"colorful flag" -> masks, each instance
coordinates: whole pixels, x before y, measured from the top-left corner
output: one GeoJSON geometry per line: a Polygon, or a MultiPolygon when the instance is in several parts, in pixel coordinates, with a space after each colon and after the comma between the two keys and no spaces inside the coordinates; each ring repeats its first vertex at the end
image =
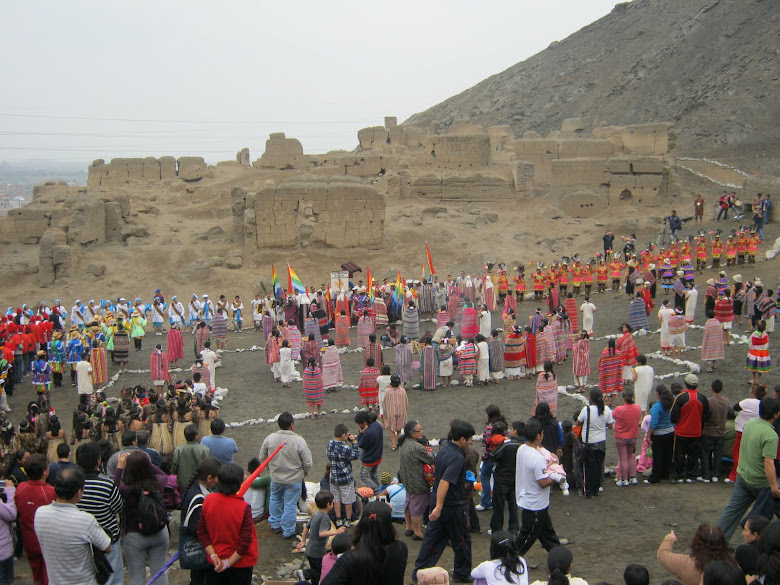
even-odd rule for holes
{"type": "Polygon", "coordinates": [[[294,292],[299,293],[305,293],[306,291],[305,287],[299,278],[288,262],[288,289],[290,293],[294,292]]]}
{"type": "Polygon", "coordinates": [[[435,275],[435,271],[432,263],[432,259],[430,251],[427,243],[427,241],[425,245],[426,249],[426,254],[429,268],[429,272],[431,276],[435,275]]]}
{"type": "Polygon", "coordinates": [[[425,283],[425,266],[423,262],[421,270],[421,274],[420,283],[423,284],[425,283]]]}
{"type": "Polygon", "coordinates": [[[280,284],[279,279],[277,273],[273,264],[272,265],[272,282],[273,294],[276,299],[283,299],[283,290],[280,284]]]}
{"type": "Polygon", "coordinates": [[[326,292],[326,299],[328,310],[328,315],[332,315],[333,311],[333,307],[331,299],[330,285],[328,284],[326,292]]]}
{"type": "Polygon", "coordinates": [[[402,285],[400,270],[397,273],[397,278],[395,288],[393,295],[393,304],[397,306],[402,306],[403,304],[404,293],[402,285]]]}
{"type": "Polygon", "coordinates": [[[370,269],[371,268],[367,267],[367,275],[368,289],[369,299],[373,304],[374,296],[374,289],[373,282],[370,269]]]}

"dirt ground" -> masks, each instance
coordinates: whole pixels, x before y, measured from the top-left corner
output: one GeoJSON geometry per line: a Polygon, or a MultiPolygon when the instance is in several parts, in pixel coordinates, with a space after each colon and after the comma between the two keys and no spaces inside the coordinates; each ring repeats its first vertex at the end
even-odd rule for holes
{"type": "MultiPolygon", "coordinates": [[[[653,583],[659,583],[670,577],[655,560],[655,552],[663,536],[673,527],[681,539],[677,549],[683,552],[699,523],[715,523],[730,495],[729,484],[646,485],[618,488],[607,478],[603,495],[588,501],[573,494],[565,498],[558,489],[552,489],[551,514],[558,536],[569,540],[574,556],[574,574],[591,582],[620,583],[625,565],[636,561],[649,567],[653,583]]],[[[470,421],[480,434],[484,427],[484,406],[497,403],[510,420],[528,419],[534,398],[534,380],[503,381],[498,385],[470,388],[459,386],[427,393],[409,388],[410,417],[420,420],[429,439],[446,436],[448,421],[456,417],[470,421]]],[[[308,413],[300,382],[285,390],[273,381],[262,351],[227,352],[222,355],[223,366],[217,370],[217,385],[230,390],[221,405],[221,415],[228,423],[260,418],[268,419],[285,410],[295,413],[308,413]]],[[[357,390],[343,389],[325,396],[326,417],[317,421],[298,419],[294,429],[305,437],[313,453],[314,465],[308,480],[318,482],[326,465],[325,447],[336,424],[344,421],[357,433],[352,414],[340,413],[360,404],[357,390]]],[[[596,306],[595,338],[591,351],[591,366],[595,374],[596,359],[607,342],[603,336],[617,333],[619,324],[628,320],[628,300],[624,294],[609,292],[591,297],[596,306]]],[[[747,345],[737,344],[727,348],[727,360],[718,367],[717,376],[724,382],[726,395],[732,403],[746,397],[748,376],[743,368],[747,345]]],[[[258,524],[260,555],[257,575],[275,575],[279,566],[301,556],[290,554],[291,544],[268,531],[267,523],[258,524]]],[[[257,453],[264,437],[278,428],[275,423],[264,423],[228,429],[226,434],[236,439],[239,447],[237,462],[243,466],[257,453]]],[[[479,513],[483,533],[472,536],[473,565],[488,559],[490,511],[479,513]]],[[[70,414],[76,402],[76,390],[68,386],[53,393],[53,403],[69,431],[70,414]]],[[[777,262],[761,262],[755,267],[741,267],[728,275],[740,272],[747,279],[758,275],[773,289],[778,276],[777,262]]],[[[360,352],[341,355],[346,385],[357,384],[364,357],[360,352]]],[[[33,393],[28,381],[8,400],[13,411],[12,420],[18,421],[33,393]]],[[[142,353],[131,352],[129,369],[148,370],[150,350],[159,339],[152,334],[146,337],[142,353]]],[[[545,578],[545,551],[537,544],[527,554],[532,580],[545,578]]],[[[228,350],[261,346],[260,335],[250,330],[229,336],[228,350]]],[[[582,409],[580,397],[566,393],[559,397],[559,421],[582,409]]],[[[120,387],[150,382],[149,373],[127,373],[107,393],[118,397],[120,387]]],[[[649,362],[657,375],[679,372],[680,377],[689,372],[687,367],[652,358],[649,362]]],[[[399,461],[386,436],[382,470],[397,474],[399,461]]],[[[652,353],[659,349],[658,332],[635,338],[641,353],[652,353]]],[[[571,359],[556,370],[561,385],[572,384],[571,359]]],[[[611,432],[607,444],[606,465],[616,465],[617,457],[611,432]]],[[[401,536],[409,546],[408,575],[412,570],[419,544],[401,536]]],[[[527,300],[518,306],[518,315],[524,320],[538,305],[527,300]]],[[[687,335],[688,346],[701,346],[702,329],[693,329],[687,335]]],[[[177,569],[170,572],[171,583],[187,583],[186,573],[177,569]]],[[[700,373],[700,388],[706,392],[715,374],[700,373]]],[[[711,270],[696,278],[702,303],[705,280],[713,275],[711,270]]],[[[780,232],[774,223],[766,227],[767,242],[773,242],[780,232]]],[[[439,564],[452,570],[452,554],[448,548],[439,564]]],[[[682,359],[700,363],[698,350],[688,350],[682,359]]],[[[700,303],[694,324],[702,325],[705,317],[700,303]]],[[[191,336],[184,336],[188,359],[192,355],[191,336]]],[[[25,578],[26,563],[17,563],[18,577],[25,578]]],[[[772,387],[777,379],[773,372],[764,379],[772,387]]],[[[393,351],[385,351],[385,362],[393,363],[393,351]]],[[[500,312],[493,314],[493,327],[500,325],[500,312]]],[[[651,316],[651,329],[657,329],[655,310],[651,316]]],[[[435,329],[432,322],[424,322],[420,329],[435,329]]],[[[737,532],[731,544],[737,544],[740,537],[737,532]]],[[[656,305],[663,298],[659,287],[656,305]]]]}

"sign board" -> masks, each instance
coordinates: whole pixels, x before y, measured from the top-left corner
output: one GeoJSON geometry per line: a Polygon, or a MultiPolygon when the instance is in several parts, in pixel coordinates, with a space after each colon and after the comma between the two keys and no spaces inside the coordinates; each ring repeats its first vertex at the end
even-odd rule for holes
{"type": "Polygon", "coordinates": [[[330,286],[332,295],[339,291],[349,291],[349,271],[331,271],[331,281],[330,286]]]}

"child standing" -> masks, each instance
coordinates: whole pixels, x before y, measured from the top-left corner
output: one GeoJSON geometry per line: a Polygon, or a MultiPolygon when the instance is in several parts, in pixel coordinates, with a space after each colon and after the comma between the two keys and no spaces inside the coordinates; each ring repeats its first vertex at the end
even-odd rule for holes
{"type": "MultiPolygon", "coordinates": [[[[510,533],[515,534],[519,533],[519,524],[517,511],[515,491],[516,477],[516,455],[524,433],[524,423],[520,421],[514,421],[510,433],[510,440],[497,445],[489,456],[495,463],[494,474],[493,511],[490,523],[491,534],[501,531],[503,527],[503,512],[505,504],[508,511],[508,528],[510,533]]],[[[490,441],[496,436],[500,426],[504,427],[503,423],[495,422],[493,428],[493,434],[490,441]]]]}
{"type": "Polygon", "coordinates": [[[336,527],[344,525],[349,527],[352,516],[352,504],[356,501],[355,490],[355,482],[352,467],[352,461],[358,459],[360,455],[359,448],[356,443],[357,439],[354,435],[350,434],[346,425],[340,422],[334,429],[334,439],[328,442],[326,453],[330,466],[330,490],[334,497],[334,508],[336,516],[336,527]],[[342,522],[341,513],[342,502],[346,508],[346,520],[342,522]]]}
{"type": "Polygon", "coordinates": [[[297,546],[298,550],[304,550],[310,566],[309,572],[305,575],[312,585],[319,585],[322,568],[323,558],[327,553],[326,547],[328,538],[347,531],[345,527],[333,528],[328,514],[333,507],[334,498],[333,493],[322,490],[315,495],[315,503],[317,510],[303,529],[302,540],[297,546]]]}
{"type": "Polygon", "coordinates": [[[642,408],[634,402],[634,392],[632,388],[626,388],[623,392],[624,404],[616,408],[613,412],[613,417],[615,421],[614,432],[619,461],[617,472],[617,487],[626,486],[637,483],[636,472],[637,474],[635,452],[640,423],[642,416],[642,408]]]}

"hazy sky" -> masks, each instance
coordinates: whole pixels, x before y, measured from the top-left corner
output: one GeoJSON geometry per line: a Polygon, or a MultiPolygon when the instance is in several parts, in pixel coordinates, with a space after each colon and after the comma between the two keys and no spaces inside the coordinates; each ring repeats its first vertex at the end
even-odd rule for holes
{"type": "Polygon", "coordinates": [[[67,1],[13,2],[0,2],[0,160],[46,159],[81,160],[127,156],[202,155],[212,162],[233,158],[237,150],[248,145],[253,160],[262,154],[268,133],[282,131],[300,139],[307,153],[356,148],[359,128],[382,124],[385,115],[395,115],[401,121],[534,54],[610,12],[616,0],[474,0],[316,1],[113,1],[105,2],[67,1]]]}

